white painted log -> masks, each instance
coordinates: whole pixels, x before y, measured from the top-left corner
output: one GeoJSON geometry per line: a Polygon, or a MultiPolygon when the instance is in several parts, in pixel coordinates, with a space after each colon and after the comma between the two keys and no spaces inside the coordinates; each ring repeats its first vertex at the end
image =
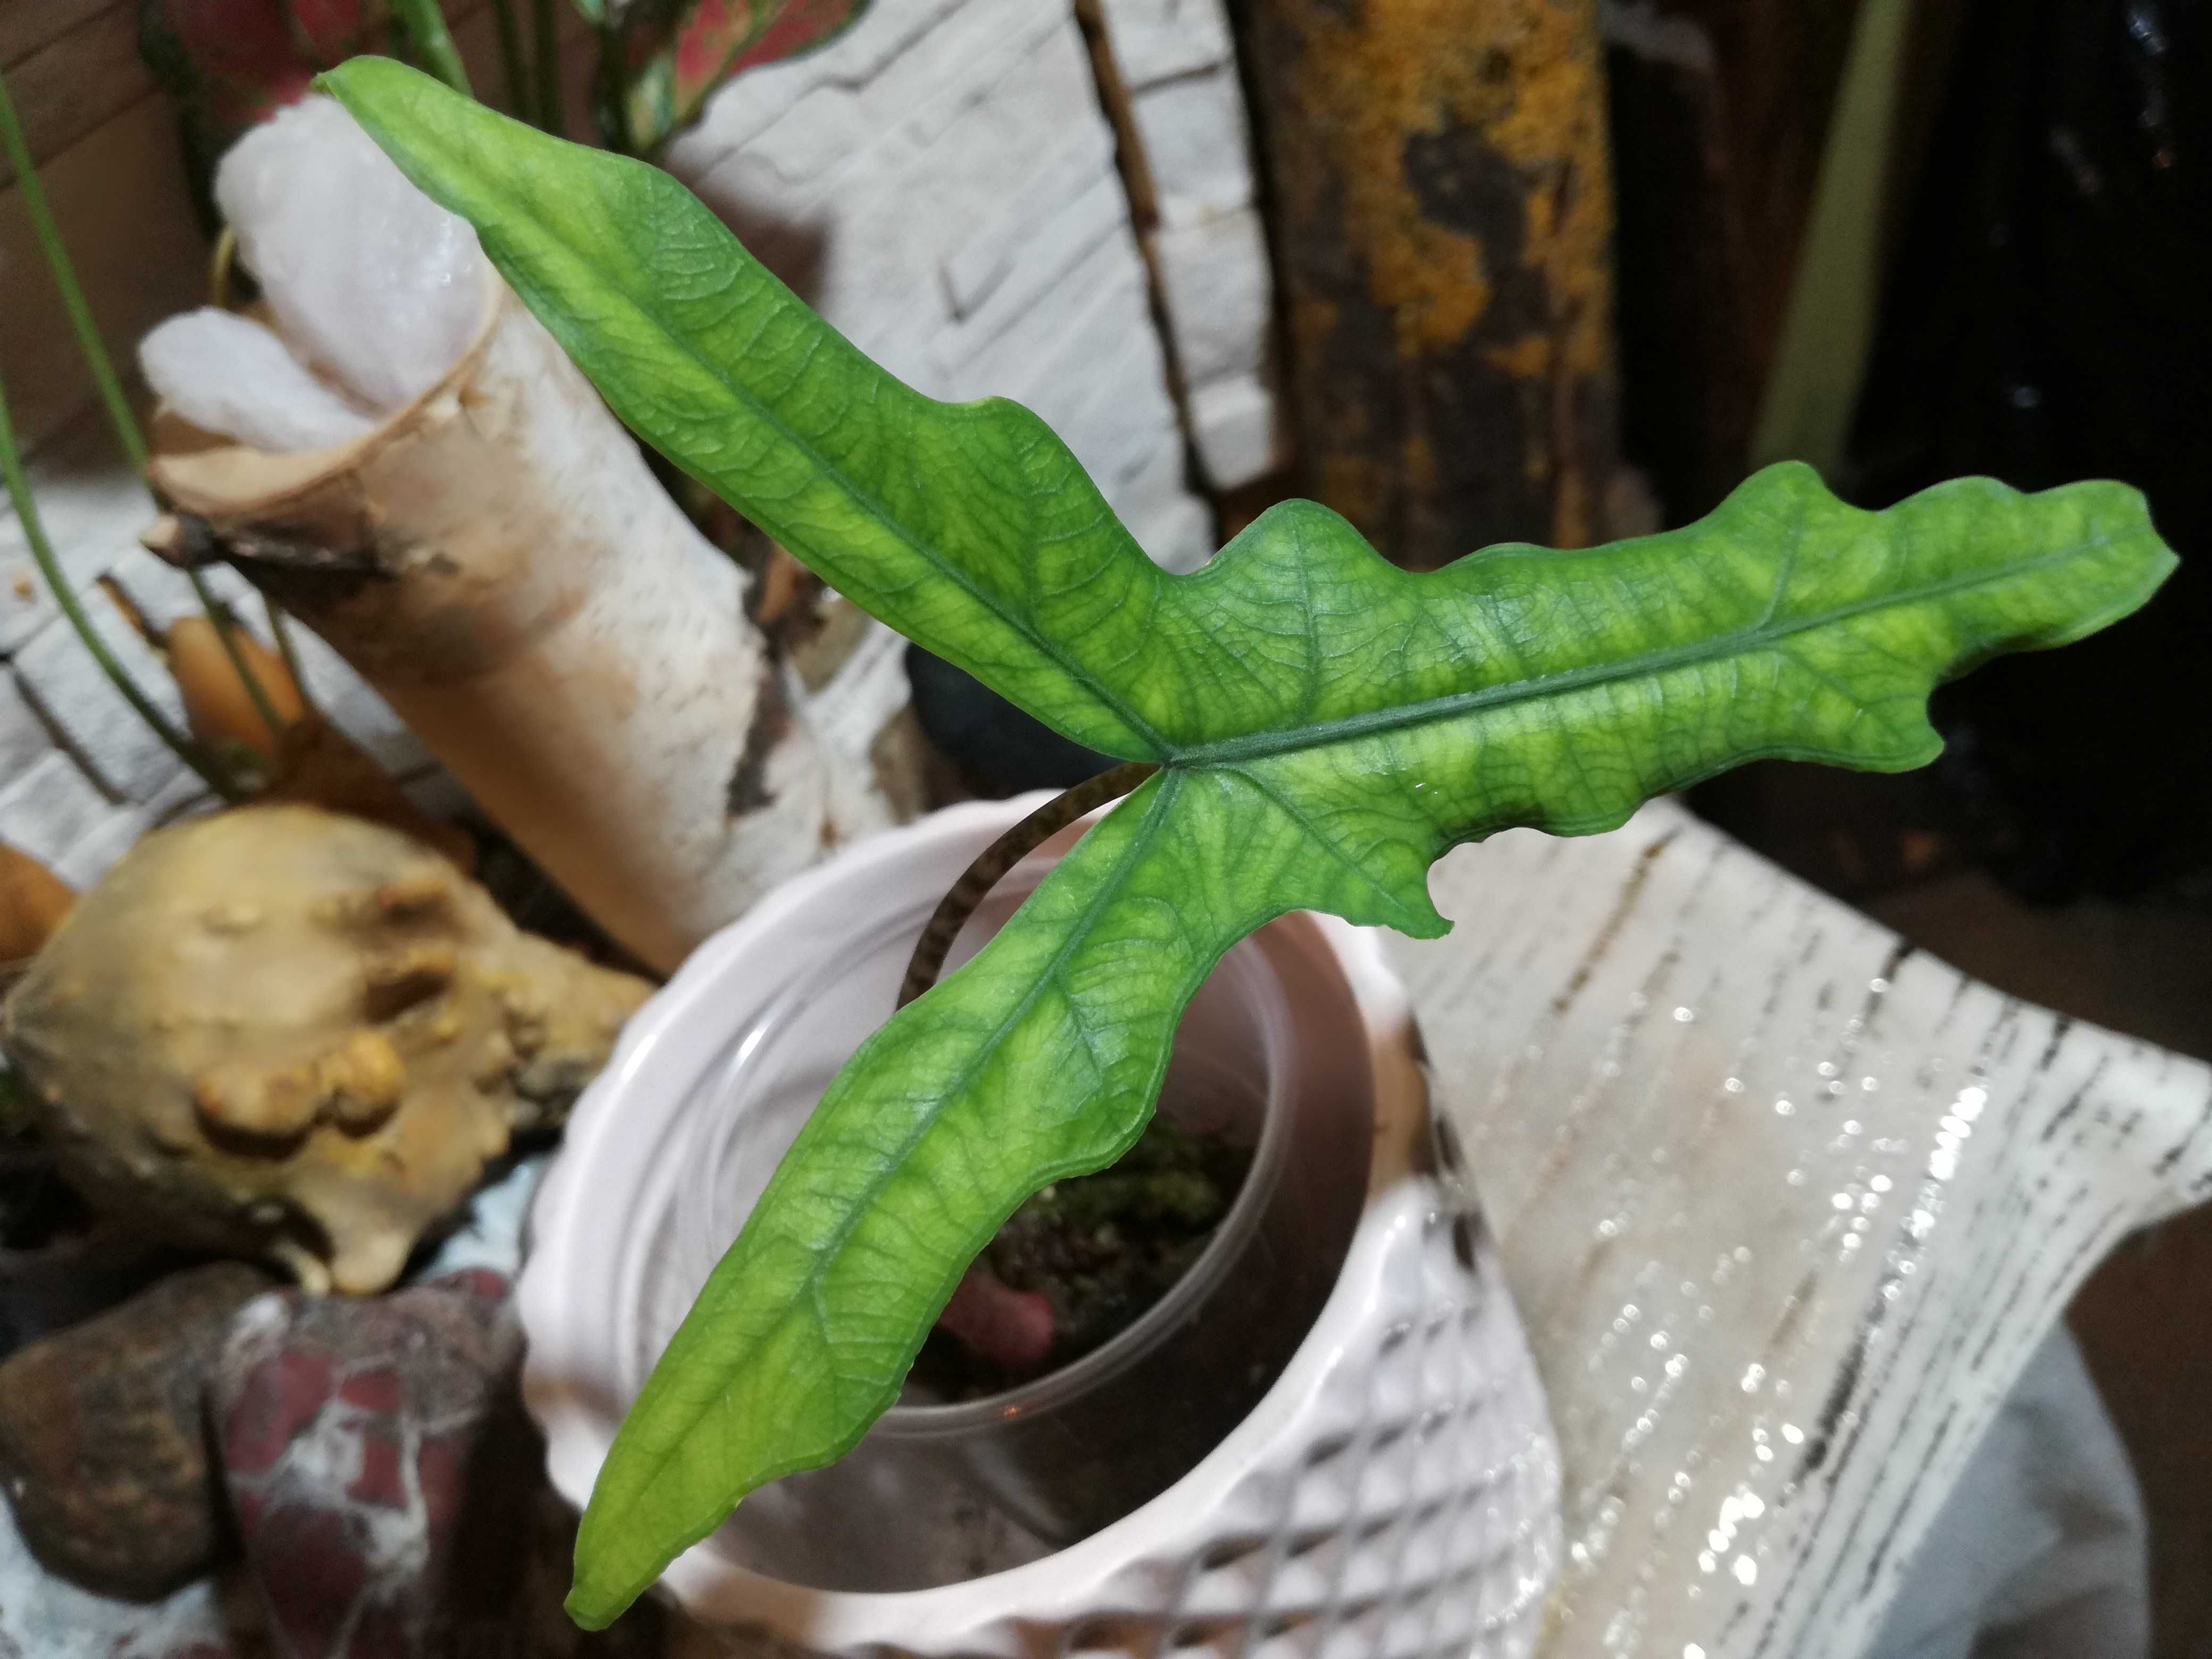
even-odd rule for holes
{"type": "Polygon", "coordinates": [[[880,802],[863,782],[836,781],[791,684],[742,612],[743,579],[662,491],[629,438],[557,345],[498,278],[486,275],[482,328],[459,364],[432,388],[355,443],[283,455],[164,430],[153,476],[179,513],[206,520],[223,553],[346,657],[489,814],[611,935],[657,969],[672,969],[696,941],[843,838],[881,822],[880,802]]]}

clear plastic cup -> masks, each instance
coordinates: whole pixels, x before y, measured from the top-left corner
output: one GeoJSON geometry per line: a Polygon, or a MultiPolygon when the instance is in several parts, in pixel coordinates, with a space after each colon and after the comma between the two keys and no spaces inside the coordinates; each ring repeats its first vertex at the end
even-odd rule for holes
{"type": "MultiPolygon", "coordinates": [[[[939,1405],[908,1395],[838,1464],[778,1481],[748,1498],[710,1545],[737,1564],[793,1583],[834,1590],[894,1592],[956,1583],[1043,1558],[1127,1514],[1191,1470],[1264,1395],[1312,1325],[1336,1279],[1365,1199],[1374,1103],[1365,1038],[1355,1001],[1313,922],[1285,917],[1231,951],[1194,998],[1181,1025],[1159,1107],[1184,1127],[1251,1146],[1254,1159],[1231,1206],[1195,1262],[1158,1302],[1106,1344],[1058,1370],[983,1400],[939,1405]]],[[[623,1370],[633,1395],[838,1067],[890,1011],[907,959],[938,895],[919,892],[900,915],[823,915],[820,945],[736,1032],[678,1111],[659,1164],[669,1171],[623,1370]]],[[[1042,854],[1008,875],[964,932],[952,963],[971,955],[1050,867],[1042,854]]]]}

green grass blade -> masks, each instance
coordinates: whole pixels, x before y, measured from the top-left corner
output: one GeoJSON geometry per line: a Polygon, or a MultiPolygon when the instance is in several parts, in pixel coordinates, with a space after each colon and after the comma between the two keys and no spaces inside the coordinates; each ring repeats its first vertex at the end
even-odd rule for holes
{"type": "Polygon", "coordinates": [[[17,191],[51,276],[59,293],[71,329],[111,423],[134,469],[143,474],[147,456],[144,441],[52,214],[3,76],[0,77],[0,147],[14,173],[17,191]]]}
{"type": "Polygon", "coordinates": [[[437,0],[392,0],[392,12],[427,70],[446,86],[465,97],[473,95],[465,68],[437,0]]]}
{"type": "Polygon", "coordinates": [[[67,622],[100,670],[155,734],[221,799],[234,802],[240,798],[235,785],[167,716],[137,684],[94,626],[48,539],[27,477],[7,400],[4,382],[0,382],[0,476],[32,555],[67,622]]]}

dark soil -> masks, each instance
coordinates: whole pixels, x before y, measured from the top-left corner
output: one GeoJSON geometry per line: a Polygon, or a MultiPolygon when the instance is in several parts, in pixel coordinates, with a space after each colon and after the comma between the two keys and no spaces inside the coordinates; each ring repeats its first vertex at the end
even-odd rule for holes
{"type": "Polygon", "coordinates": [[[1212,1134],[1193,1134],[1157,1113],[1137,1143],[1117,1163],[1095,1174],[1060,1181],[1035,1194],[1004,1224],[981,1261],[1012,1290],[1042,1293],[1054,1310],[1054,1343],[1043,1365],[1018,1373],[975,1351],[942,1328],[932,1332],[913,1367],[912,1378],[936,1399],[950,1402],[982,1398],[1064,1366],[1107,1343],[1160,1300],[1199,1257],[1232,1204],[1253,1160],[1253,1149],[1212,1134]]]}
{"type": "Polygon", "coordinates": [[[0,1250],[20,1251],[40,1249],[84,1231],[90,1224],[90,1213],[81,1199],[61,1178],[36,1140],[9,1116],[7,1095],[14,1087],[13,1079],[0,1075],[0,1250]]]}

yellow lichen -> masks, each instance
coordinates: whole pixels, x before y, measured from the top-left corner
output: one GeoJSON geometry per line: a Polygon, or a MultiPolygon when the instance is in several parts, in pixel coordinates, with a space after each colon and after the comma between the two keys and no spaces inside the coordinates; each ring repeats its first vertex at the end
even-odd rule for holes
{"type": "MultiPolygon", "coordinates": [[[[1462,344],[1483,330],[1516,260],[1542,295],[1541,331],[1485,347],[1483,358],[1545,399],[1530,433],[1532,476],[1552,478],[1553,538],[1569,546],[1587,539],[1594,514],[1574,446],[1572,381],[1603,373],[1609,359],[1611,201],[1594,0],[1366,0],[1348,16],[1326,0],[1274,0],[1287,28],[1300,42],[1279,181],[1295,220],[1340,214],[1344,237],[1364,263],[1366,294],[1386,316],[1398,356],[1412,362],[1462,344]],[[1443,165],[1486,149],[1517,174],[1522,210],[1517,248],[1497,249],[1461,226],[1437,222],[1407,163],[1409,140],[1451,135],[1443,165]]],[[[1333,503],[1358,520],[1395,495],[1390,482],[1325,455],[1322,467],[1333,503]]],[[[1308,362],[1321,361],[1339,310],[1308,299],[1292,306],[1291,337],[1308,362]]],[[[1339,407],[1325,410],[1330,448],[1359,443],[1339,407]]],[[[1401,443],[1410,483],[1432,477],[1416,438],[1401,443]]]]}
{"type": "MultiPolygon", "coordinates": [[[[1371,295],[1392,314],[1401,352],[1409,356],[1463,339],[1487,312],[1495,283],[1480,240],[1426,218],[1406,171],[1407,137],[1465,125],[1527,177],[1521,262],[1541,269],[1559,319],[1571,319],[1569,366],[1581,373],[1601,367],[1610,295],[1607,258],[1611,209],[1595,26],[1589,0],[1368,0],[1349,20],[1320,0],[1281,0],[1304,43],[1294,94],[1309,131],[1328,147],[1345,189],[1344,210],[1352,241],[1367,253],[1371,295]]],[[[1291,187],[1311,191],[1316,169],[1295,169],[1291,187]]]]}

